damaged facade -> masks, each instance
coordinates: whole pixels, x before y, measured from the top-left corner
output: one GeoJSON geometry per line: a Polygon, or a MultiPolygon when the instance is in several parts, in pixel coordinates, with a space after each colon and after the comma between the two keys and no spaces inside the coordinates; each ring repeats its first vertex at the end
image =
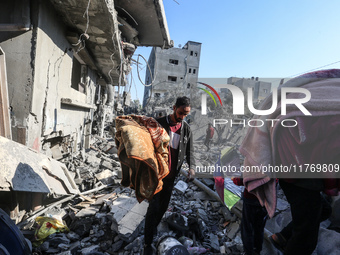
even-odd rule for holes
{"type": "MultiPolygon", "coordinates": [[[[47,184],[46,173],[56,179],[67,176],[67,167],[61,163],[62,173],[58,174],[54,167],[44,167],[43,161],[56,162],[64,157],[76,155],[80,152],[90,148],[93,134],[103,135],[106,121],[112,121],[120,89],[126,85],[126,75],[130,72],[132,55],[138,46],[156,46],[166,48],[173,47],[170,39],[162,1],[143,1],[83,0],[77,1],[69,0],[61,1],[16,0],[0,2],[0,103],[1,135],[10,140],[2,140],[2,145],[17,146],[15,142],[35,151],[30,159],[17,157],[20,162],[26,166],[19,169],[15,162],[8,162],[9,152],[4,152],[1,159],[2,167],[6,166],[8,180],[2,176],[1,198],[7,197],[7,191],[12,190],[14,196],[8,209],[12,212],[19,202],[25,200],[32,202],[23,207],[27,210],[33,209],[41,203],[41,194],[50,192],[59,194],[79,192],[76,187],[52,192],[53,183],[47,184]],[[29,168],[32,173],[41,173],[45,189],[33,190],[27,186],[21,189],[16,189],[11,181],[15,175],[29,168]],[[23,198],[23,193],[31,194],[33,198],[23,198]],[[40,153],[44,154],[44,160],[40,160],[40,153]]],[[[65,178],[62,185],[73,185],[72,177],[65,178]]],[[[22,154],[27,152],[22,148],[22,154]]],[[[7,204],[9,199],[3,202],[7,204]]]]}
{"type": "Polygon", "coordinates": [[[166,97],[170,90],[171,91],[177,93],[182,93],[186,95],[192,95],[195,91],[197,80],[198,79],[199,65],[201,53],[201,43],[197,42],[189,41],[181,48],[173,48],[166,50],[154,47],[150,54],[148,62],[148,69],[146,70],[145,83],[146,85],[153,84],[144,88],[143,107],[146,107],[150,98],[154,98],[155,100],[166,97]]]}
{"type": "Polygon", "coordinates": [[[2,1],[1,5],[0,38],[0,46],[5,54],[6,58],[8,93],[8,102],[11,112],[12,139],[38,151],[45,151],[48,155],[52,154],[51,149],[57,144],[67,141],[62,152],[74,152],[84,148],[88,148],[92,128],[96,125],[95,118],[99,114],[98,119],[103,118],[104,111],[98,111],[98,106],[103,105],[114,106],[114,87],[124,86],[126,82],[125,76],[130,72],[131,57],[137,46],[158,46],[166,48],[171,47],[162,1],[127,1],[106,1],[102,0],[90,1],[29,1],[17,0],[15,1],[2,1]]]}
{"type": "MultiPolygon", "coordinates": [[[[227,84],[231,84],[236,86],[238,87],[242,90],[246,92],[248,88],[252,88],[253,92],[253,100],[257,101],[261,101],[269,95],[271,91],[271,84],[270,82],[260,81],[257,76],[256,78],[253,77],[249,79],[233,77],[231,77],[227,79],[227,84]]],[[[226,90],[228,89],[223,89],[226,90]]]]}

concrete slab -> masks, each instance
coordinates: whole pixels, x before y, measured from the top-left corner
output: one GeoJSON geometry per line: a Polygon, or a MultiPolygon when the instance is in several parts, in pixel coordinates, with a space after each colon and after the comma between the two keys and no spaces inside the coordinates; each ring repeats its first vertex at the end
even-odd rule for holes
{"type": "Polygon", "coordinates": [[[110,213],[112,221],[111,229],[117,233],[122,240],[129,242],[133,240],[137,236],[141,229],[143,225],[146,212],[148,207],[148,203],[144,201],[139,204],[135,197],[130,197],[125,195],[121,195],[116,199],[110,207],[111,209],[110,213]]]}
{"type": "Polygon", "coordinates": [[[96,206],[97,207],[91,206],[88,207],[83,209],[78,212],[75,216],[78,218],[83,217],[87,217],[95,215],[98,211],[99,211],[100,207],[96,206]]]}
{"type": "Polygon", "coordinates": [[[64,195],[72,193],[79,193],[77,186],[73,180],[65,165],[58,161],[37,152],[23,145],[0,136],[0,159],[1,173],[2,177],[10,183],[14,191],[40,192],[43,193],[52,193],[64,195]]]}

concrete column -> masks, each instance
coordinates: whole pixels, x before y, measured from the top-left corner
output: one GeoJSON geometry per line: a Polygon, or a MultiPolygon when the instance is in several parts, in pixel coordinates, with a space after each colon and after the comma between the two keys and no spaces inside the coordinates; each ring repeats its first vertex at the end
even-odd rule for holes
{"type": "Polygon", "coordinates": [[[114,102],[114,88],[112,84],[107,84],[107,100],[106,105],[113,106],[114,102]]]}

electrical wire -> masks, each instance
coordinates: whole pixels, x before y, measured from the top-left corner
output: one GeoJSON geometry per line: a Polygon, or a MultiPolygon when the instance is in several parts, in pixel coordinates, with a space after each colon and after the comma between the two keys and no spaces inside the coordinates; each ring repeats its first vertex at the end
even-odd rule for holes
{"type": "Polygon", "coordinates": [[[130,13],[125,10],[124,8],[118,6],[116,7],[122,10],[134,21],[137,26],[138,26],[138,23],[137,22],[130,13]]]}
{"type": "Polygon", "coordinates": [[[333,62],[319,67],[315,68],[302,72],[282,78],[271,81],[271,83],[273,83],[277,81],[279,81],[283,79],[289,79],[300,76],[301,75],[314,71],[319,70],[319,69],[327,67],[335,64],[340,63],[340,59],[339,61],[333,62]]]}
{"type": "Polygon", "coordinates": [[[286,77],[289,78],[294,77],[307,73],[323,68],[329,66],[339,63],[340,63],[340,59],[339,61],[334,62],[326,65],[315,68],[304,72],[289,76],[290,77],[286,77]]]}
{"type": "MultiPolygon", "coordinates": [[[[155,80],[155,77],[153,77],[151,69],[147,61],[143,55],[139,54],[138,53],[137,62],[137,72],[139,80],[142,84],[146,87],[152,86],[155,80]],[[151,78],[152,82],[149,84],[145,84],[141,79],[139,71],[139,57],[142,57],[147,65],[151,78]]],[[[155,54],[155,64],[156,62],[156,52],[155,54]]]]}
{"type": "Polygon", "coordinates": [[[89,8],[91,0],[89,0],[88,3],[86,10],[83,15],[83,19],[86,14],[87,23],[86,21],[86,27],[84,33],[82,33],[79,37],[78,42],[76,44],[72,44],[73,46],[77,46],[79,45],[78,49],[77,49],[76,53],[78,53],[83,49],[85,48],[85,40],[89,39],[89,34],[88,36],[87,31],[89,27],[89,8]],[[85,37],[85,39],[82,38],[85,37]]]}

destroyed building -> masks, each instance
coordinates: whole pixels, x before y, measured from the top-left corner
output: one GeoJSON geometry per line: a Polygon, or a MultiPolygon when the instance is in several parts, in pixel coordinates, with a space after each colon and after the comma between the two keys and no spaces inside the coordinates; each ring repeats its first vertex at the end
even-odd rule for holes
{"type": "MultiPolygon", "coordinates": [[[[6,175],[1,178],[1,198],[8,198],[7,191],[19,192],[11,200],[9,208],[10,212],[16,207],[25,191],[34,193],[34,198],[28,200],[32,203],[24,207],[28,210],[41,203],[41,197],[36,194],[53,192],[61,194],[74,193],[76,188],[68,175],[65,165],[54,163],[54,159],[61,159],[68,155],[76,155],[83,150],[90,148],[93,132],[102,137],[108,115],[112,119],[114,111],[115,101],[120,101],[113,95],[126,85],[126,75],[130,72],[132,55],[138,46],[159,46],[165,49],[172,47],[162,1],[83,0],[75,1],[70,0],[60,1],[17,0],[0,2],[0,102],[1,136],[7,137],[1,139],[2,153],[1,157],[2,171],[5,165],[6,175]],[[19,176],[24,170],[37,176],[41,182],[20,186],[19,176]],[[5,151],[9,148],[18,148],[16,160],[10,163],[10,158],[15,156],[12,151],[5,151]],[[55,181],[49,183],[48,176],[54,176],[55,181]],[[55,189],[56,181],[61,185],[61,189],[55,189]],[[58,166],[54,167],[44,162],[51,162],[58,166]],[[19,144],[26,146],[30,150],[25,150],[19,144]]],[[[7,199],[0,204],[9,203],[7,199]]]]}
{"type": "Polygon", "coordinates": [[[83,147],[88,148],[94,116],[100,104],[113,105],[114,101],[113,87],[124,86],[126,82],[125,76],[131,71],[131,57],[137,46],[160,46],[166,48],[171,47],[162,1],[145,1],[141,3],[137,1],[106,1],[102,0],[92,1],[28,1],[16,0],[14,1],[2,1],[1,5],[0,40],[0,45],[6,58],[8,97],[7,103],[10,108],[11,122],[13,140],[39,151],[48,151],[57,141],[67,137],[70,141],[70,148],[77,150],[83,147]],[[101,93],[105,93],[104,100],[101,93]]]}
{"type": "Polygon", "coordinates": [[[191,95],[195,92],[198,76],[201,51],[201,43],[197,42],[189,41],[181,48],[173,48],[165,50],[158,47],[153,48],[150,54],[148,62],[148,68],[146,69],[145,82],[147,85],[152,84],[151,86],[147,86],[144,88],[143,109],[147,104],[152,97],[156,100],[165,96],[166,93],[170,91],[175,92],[181,91],[185,95],[192,97],[191,95]]]}
{"type": "Polygon", "coordinates": [[[270,94],[271,90],[271,84],[270,82],[262,81],[257,77],[256,78],[252,77],[247,79],[243,78],[231,77],[227,79],[228,84],[230,84],[234,85],[238,87],[242,90],[246,92],[248,88],[252,88],[253,94],[253,100],[256,101],[260,101],[267,97],[270,94]]]}

